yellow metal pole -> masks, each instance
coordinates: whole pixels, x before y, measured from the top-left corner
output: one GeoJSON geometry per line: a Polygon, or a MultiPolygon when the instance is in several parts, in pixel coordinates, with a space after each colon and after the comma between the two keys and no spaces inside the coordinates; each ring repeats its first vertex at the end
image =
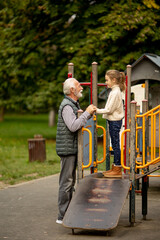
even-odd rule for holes
{"type": "MultiPolygon", "coordinates": [[[[123,150],[124,144],[124,135],[126,132],[130,132],[130,129],[127,129],[123,131],[121,135],[121,164],[124,169],[129,170],[130,170],[130,167],[125,166],[124,163],[124,148],[123,150]]],[[[129,151],[128,148],[127,151],[129,151]]]]}
{"type": "Polygon", "coordinates": [[[145,164],[145,116],[143,116],[142,123],[142,130],[143,144],[143,155],[142,153],[143,160],[142,161],[144,166],[145,164]]]}
{"type": "Polygon", "coordinates": [[[159,109],[159,157],[160,155],[160,107],[159,109]]]}
{"type": "Polygon", "coordinates": [[[140,152],[139,151],[138,146],[138,123],[136,121],[136,153],[140,152]]]}
{"type": "Polygon", "coordinates": [[[106,131],[104,127],[98,125],[96,126],[98,130],[98,128],[99,128],[103,130],[103,159],[102,160],[98,160],[97,158],[97,164],[103,163],[105,161],[106,157],[106,131]]]}
{"type": "Polygon", "coordinates": [[[142,115],[138,115],[137,117],[145,116],[151,114],[155,111],[159,109],[160,107],[160,105],[158,105],[158,106],[145,113],[142,115]]]}
{"type": "Polygon", "coordinates": [[[151,113],[151,162],[153,159],[153,130],[154,132],[153,125],[153,113],[151,113]]]}
{"type": "Polygon", "coordinates": [[[82,134],[85,130],[86,131],[89,133],[89,161],[88,165],[86,165],[82,164],[82,170],[85,168],[87,168],[91,166],[92,162],[92,134],[90,130],[86,128],[83,127],[82,130],[82,134]]]}
{"type": "Polygon", "coordinates": [[[146,175],[149,177],[160,177],[160,175],[146,175]]]}
{"type": "MultiPolygon", "coordinates": [[[[137,157],[140,157],[140,140],[139,142],[140,138],[140,135],[138,131],[139,129],[139,124],[138,126],[140,119],[139,121],[139,117],[138,120],[136,117],[136,149],[137,157]]],[[[140,105],[137,105],[136,109],[137,107],[137,114],[135,115],[139,115],[140,113],[140,105]]]]}
{"type": "Polygon", "coordinates": [[[140,166],[137,166],[135,167],[140,169],[148,167],[150,165],[160,162],[160,157],[158,157],[156,158],[150,162],[149,162],[144,165],[140,166]]]}
{"type": "Polygon", "coordinates": [[[154,113],[154,160],[156,157],[156,115],[154,113]]]}

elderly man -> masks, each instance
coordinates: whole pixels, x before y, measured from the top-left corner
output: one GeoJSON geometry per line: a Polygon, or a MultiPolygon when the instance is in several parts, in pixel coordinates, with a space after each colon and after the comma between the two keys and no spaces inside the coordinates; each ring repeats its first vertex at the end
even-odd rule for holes
{"type": "Polygon", "coordinates": [[[77,131],[86,124],[87,121],[97,109],[94,105],[89,105],[84,113],[77,119],[77,112],[80,108],[78,100],[82,95],[83,88],[78,81],[74,78],[70,78],[64,81],[63,87],[64,97],[59,108],[58,117],[57,131],[56,142],[56,150],[61,159],[61,170],[59,180],[59,186],[58,205],[59,211],[58,218],[56,221],[57,223],[62,224],[63,218],[71,200],[74,187],[75,183],[76,174],[77,156],[77,131]]]}

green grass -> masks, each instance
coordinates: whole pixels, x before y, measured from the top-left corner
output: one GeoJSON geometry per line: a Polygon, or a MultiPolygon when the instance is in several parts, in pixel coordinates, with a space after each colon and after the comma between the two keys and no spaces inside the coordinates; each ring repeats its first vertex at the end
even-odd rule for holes
{"type": "Polygon", "coordinates": [[[38,115],[28,115],[6,114],[4,122],[0,122],[0,181],[9,184],[13,184],[53,174],[58,173],[60,169],[60,163],[59,158],[56,154],[55,146],[56,126],[52,128],[48,126],[48,115],[44,114],[38,115]],[[46,161],[42,163],[37,161],[35,162],[29,162],[28,139],[33,138],[35,134],[41,134],[46,140],[46,161]]]}
{"type": "MultiPolygon", "coordinates": [[[[56,153],[55,146],[56,131],[56,127],[48,127],[48,115],[46,114],[31,115],[31,114],[20,115],[16,114],[6,114],[4,122],[0,122],[0,180],[7,184],[13,184],[34,179],[41,177],[47,176],[58,173],[60,170],[60,160],[56,153]],[[29,162],[28,139],[33,138],[37,134],[41,134],[46,140],[46,162],[40,162],[36,161],[34,162],[29,162]]],[[[98,147],[98,159],[100,160],[103,155],[103,151],[101,143],[98,147]]],[[[105,162],[98,166],[98,170],[101,171],[105,170],[105,162]]],[[[105,125],[105,121],[101,118],[99,118],[98,123],[100,125],[105,125]]],[[[102,132],[98,133],[102,135],[102,132]]]]}

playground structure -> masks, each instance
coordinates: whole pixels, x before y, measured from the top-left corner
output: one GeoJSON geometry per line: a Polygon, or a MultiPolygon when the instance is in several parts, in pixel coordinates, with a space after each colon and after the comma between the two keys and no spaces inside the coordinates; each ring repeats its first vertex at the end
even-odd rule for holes
{"type": "MultiPolygon", "coordinates": [[[[95,114],[92,119],[88,121],[85,127],[86,128],[82,128],[82,131],[83,132],[79,131],[78,136],[78,179],[81,179],[83,176],[83,170],[89,167],[90,167],[91,173],[93,173],[97,172],[97,167],[98,165],[106,160],[106,169],[109,170],[110,168],[109,147],[109,134],[107,128],[107,124],[105,130],[104,127],[97,125],[97,118],[95,114]],[[102,129],[103,133],[103,159],[98,161],[97,157],[97,129],[102,129]],[[84,146],[89,146],[87,145],[91,146],[92,144],[92,154],[91,151],[87,151],[88,149],[84,146]],[[87,162],[89,157],[90,161],[90,163],[88,166],[87,162]],[[86,142],[90,140],[90,145],[86,142]],[[87,134],[89,134],[89,138],[87,138],[87,134]],[[84,158],[83,155],[83,151],[84,153],[84,158]]],[[[96,107],[98,103],[97,90],[97,86],[102,86],[106,87],[106,84],[100,83],[98,83],[98,64],[95,62],[92,63],[91,81],[89,82],[84,82],[80,84],[83,86],[89,86],[90,90],[90,104],[92,104],[93,103],[96,107]]],[[[69,62],[68,67],[68,77],[74,77],[74,64],[69,62]]],[[[78,117],[80,116],[82,112],[80,110],[78,117]]]]}
{"type": "MultiPolygon", "coordinates": [[[[94,219],[94,225],[92,221],[90,225],[84,224],[85,220],[85,215],[81,216],[81,221],[77,225],[75,217],[73,218],[72,214],[80,205],[76,205],[78,198],[83,191],[83,187],[89,180],[85,177],[83,180],[83,186],[80,184],[82,180],[84,169],[91,167],[91,175],[89,179],[93,178],[99,185],[99,190],[102,191],[102,184],[107,181],[106,187],[108,184],[108,180],[114,182],[114,179],[107,179],[103,178],[102,174],[98,173],[97,172],[98,165],[106,160],[106,171],[110,165],[109,154],[109,135],[107,125],[105,130],[102,126],[97,125],[97,119],[95,114],[91,121],[87,122],[86,126],[79,131],[78,136],[78,167],[77,171],[78,175],[78,182],[81,187],[77,188],[77,193],[71,202],[64,219],[64,226],[74,229],[75,228],[87,229],[106,230],[114,228],[118,223],[119,216],[125,200],[128,190],[130,194],[129,219],[131,226],[134,226],[135,220],[135,195],[139,188],[139,179],[142,179],[142,211],[143,219],[146,219],[147,211],[147,192],[149,184],[148,178],[152,172],[157,171],[160,167],[158,164],[160,160],[160,105],[159,105],[148,111],[148,103],[149,89],[148,78],[145,82],[145,95],[147,99],[142,101],[142,114],[140,114],[140,108],[135,101],[131,101],[131,90],[132,66],[128,64],[126,72],[126,80],[125,109],[125,129],[122,133],[121,138],[121,164],[124,169],[123,178],[115,181],[118,183],[125,181],[124,186],[130,186],[125,188],[123,200],[121,202],[119,210],[115,211],[116,220],[112,226],[106,223],[106,218],[103,218],[102,225],[96,212],[94,208],[92,214],[92,219],[94,219]],[[97,129],[101,128],[103,132],[103,158],[100,160],[97,159],[97,129]],[[157,125],[158,121],[158,131],[156,131],[157,125]],[[149,121],[150,123],[150,133],[149,130],[149,121]],[[158,143],[156,139],[158,134],[158,143]],[[152,146],[148,146],[150,142],[152,146]],[[87,151],[85,148],[87,145],[87,151]]],[[[98,64],[93,61],[92,66],[91,83],[82,83],[82,85],[90,86],[91,102],[92,103],[97,106],[97,96],[98,76],[97,72],[98,64]]],[[[117,192],[113,192],[110,200],[104,207],[109,211],[112,205],[113,197],[115,200],[117,192]]],[[[74,77],[74,64],[70,63],[68,66],[68,77],[74,77]]],[[[76,212],[76,214],[87,211],[83,207],[76,212]]],[[[110,220],[113,220],[113,216],[108,213],[107,215],[110,220]]],[[[119,203],[118,198],[114,206],[119,203]]],[[[92,185],[88,185],[88,189],[92,187],[92,185]]],[[[102,208],[100,208],[98,211],[102,212],[102,208]]],[[[82,111],[80,111],[79,116],[81,115],[82,111]]],[[[92,189],[93,193],[96,189],[92,189]]],[[[85,203],[81,200],[85,207],[85,203]]],[[[84,191],[87,191],[86,186],[84,191]]]]}

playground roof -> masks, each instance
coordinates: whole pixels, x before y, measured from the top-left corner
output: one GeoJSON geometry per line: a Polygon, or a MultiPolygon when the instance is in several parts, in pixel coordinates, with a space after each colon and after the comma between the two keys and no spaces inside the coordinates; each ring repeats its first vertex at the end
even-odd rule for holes
{"type": "Polygon", "coordinates": [[[132,66],[131,83],[132,86],[138,84],[145,82],[145,80],[156,81],[160,81],[160,56],[156,55],[157,54],[145,53],[137,60],[130,66],[132,66]]]}
{"type": "MultiPolygon", "coordinates": [[[[155,81],[159,81],[160,83],[160,56],[150,53],[145,53],[130,66],[132,66],[131,79],[131,83],[132,87],[134,85],[140,84],[145,82],[145,80],[155,81]]],[[[99,95],[99,98],[102,99],[106,100],[106,88],[104,90],[103,89],[99,95]]],[[[126,74],[126,69],[125,72],[126,74]]]]}
{"type": "Polygon", "coordinates": [[[137,60],[132,64],[132,68],[133,67],[145,58],[148,58],[150,60],[159,67],[160,67],[160,56],[154,54],[148,53],[143,54],[138,60],[137,60]]]}

